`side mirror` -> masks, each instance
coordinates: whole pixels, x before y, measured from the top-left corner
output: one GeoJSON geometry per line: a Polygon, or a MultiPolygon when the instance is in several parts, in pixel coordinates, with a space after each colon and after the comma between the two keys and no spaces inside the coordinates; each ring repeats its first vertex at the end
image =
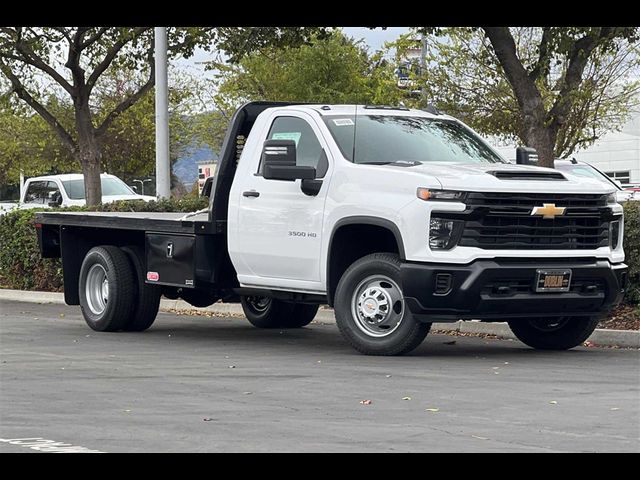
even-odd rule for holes
{"type": "Polygon", "coordinates": [[[214,177],[208,177],[205,181],[204,185],[203,186],[202,191],[200,196],[210,198],[211,193],[213,184],[213,181],[214,177]]]}
{"type": "Polygon", "coordinates": [[[537,152],[534,148],[526,147],[518,147],[516,150],[516,164],[527,165],[531,165],[535,166],[538,165],[538,156],[537,152]]]}
{"type": "Polygon", "coordinates": [[[315,179],[316,175],[316,168],[308,166],[296,166],[296,143],[292,140],[268,140],[264,142],[262,157],[262,174],[265,179],[280,180],[315,179]]]}
{"type": "Polygon", "coordinates": [[[51,200],[47,204],[51,207],[58,207],[62,205],[63,200],[62,195],[59,193],[61,192],[57,192],[52,195],[51,200]]]}

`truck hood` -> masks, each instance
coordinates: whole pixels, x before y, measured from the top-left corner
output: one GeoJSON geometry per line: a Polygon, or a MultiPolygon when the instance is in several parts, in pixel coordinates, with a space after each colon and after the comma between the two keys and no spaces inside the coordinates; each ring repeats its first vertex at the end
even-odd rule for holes
{"type": "Polygon", "coordinates": [[[431,162],[409,167],[389,164],[389,167],[423,174],[436,179],[444,190],[523,192],[562,193],[611,193],[615,191],[614,187],[602,181],[549,168],[522,165],[504,164],[458,164],[431,162]],[[558,174],[562,175],[566,180],[554,179],[558,174]]]}
{"type": "Polygon", "coordinates": [[[103,203],[108,203],[120,200],[143,200],[147,202],[156,200],[156,197],[146,195],[130,194],[128,195],[105,195],[102,197],[103,203]]]}

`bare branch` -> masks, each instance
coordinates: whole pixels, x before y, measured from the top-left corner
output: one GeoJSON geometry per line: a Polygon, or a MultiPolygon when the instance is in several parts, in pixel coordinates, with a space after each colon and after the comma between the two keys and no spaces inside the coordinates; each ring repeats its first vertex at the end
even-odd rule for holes
{"type": "Polygon", "coordinates": [[[150,71],[148,79],[135,93],[129,96],[114,108],[106,117],[101,124],[96,130],[96,136],[98,137],[106,133],[106,132],[115,119],[133,105],[149,91],[152,89],[155,84],[155,70],[154,65],[153,49],[150,49],[148,55],[149,59],[150,71]]]}
{"type": "Polygon", "coordinates": [[[542,36],[539,47],[539,53],[537,61],[529,75],[530,78],[535,81],[542,75],[546,76],[549,70],[550,57],[549,52],[549,44],[551,37],[551,27],[543,27],[542,36]]]}
{"type": "Polygon", "coordinates": [[[100,27],[97,32],[92,35],[87,39],[80,44],[80,50],[83,50],[90,46],[101,38],[104,33],[110,28],[108,27],[100,27]]]}
{"type": "Polygon", "coordinates": [[[44,72],[65,89],[71,96],[75,96],[76,92],[72,85],[53,68],[42,60],[43,59],[31,49],[25,41],[19,41],[15,43],[14,47],[22,56],[21,60],[28,64],[33,66],[44,72]]]}
{"type": "Polygon", "coordinates": [[[56,132],[66,147],[74,154],[77,150],[77,146],[72,137],[60,123],[53,114],[48,111],[46,107],[36,100],[26,89],[22,83],[9,67],[4,62],[0,62],[0,71],[8,78],[12,85],[13,89],[18,96],[35,110],[56,132]]]}
{"type": "Polygon", "coordinates": [[[124,46],[129,42],[137,38],[152,27],[138,27],[133,30],[132,36],[125,35],[117,41],[108,49],[106,54],[102,61],[99,63],[89,77],[87,84],[90,93],[99,78],[109,66],[124,46]]]}

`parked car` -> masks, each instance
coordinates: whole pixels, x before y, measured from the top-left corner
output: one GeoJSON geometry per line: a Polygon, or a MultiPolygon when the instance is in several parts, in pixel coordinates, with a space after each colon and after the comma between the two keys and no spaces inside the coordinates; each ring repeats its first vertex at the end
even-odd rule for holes
{"type": "MultiPolygon", "coordinates": [[[[0,203],[0,216],[16,208],[44,208],[64,206],[82,206],[86,205],[84,185],[84,178],[82,174],[64,174],[35,177],[31,178],[26,181],[20,201],[16,202],[6,202],[0,203]]],[[[102,203],[108,203],[119,200],[142,200],[147,201],[156,200],[156,197],[138,194],[119,178],[109,174],[101,174],[102,196],[102,203]]]]}
{"type": "Polygon", "coordinates": [[[616,199],[618,203],[621,203],[630,200],[640,200],[640,194],[634,197],[634,193],[622,187],[622,186],[619,182],[612,179],[602,171],[587,162],[583,162],[574,159],[570,160],[555,160],[554,164],[556,169],[562,171],[567,172],[574,175],[595,178],[602,181],[608,185],[616,187],[616,199]]]}

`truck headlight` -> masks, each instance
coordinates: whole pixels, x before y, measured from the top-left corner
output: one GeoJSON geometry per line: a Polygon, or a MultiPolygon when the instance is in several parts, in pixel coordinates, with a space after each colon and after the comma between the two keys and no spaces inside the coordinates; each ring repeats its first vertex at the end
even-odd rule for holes
{"type": "Polygon", "coordinates": [[[617,200],[617,196],[615,192],[614,193],[608,194],[607,197],[607,204],[614,204],[618,203],[617,200]]]}
{"type": "Polygon", "coordinates": [[[425,201],[432,200],[459,201],[464,201],[467,192],[454,191],[448,190],[436,190],[419,187],[416,193],[418,198],[425,201]]]}
{"type": "Polygon", "coordinates": [[[436,250],[448,250],[454,247],[457,243],[463,226],[463,222],[458,220],[451,220],[442,218],[432,217],[430,221],[429,232],[429,248],[436,250]]]}

